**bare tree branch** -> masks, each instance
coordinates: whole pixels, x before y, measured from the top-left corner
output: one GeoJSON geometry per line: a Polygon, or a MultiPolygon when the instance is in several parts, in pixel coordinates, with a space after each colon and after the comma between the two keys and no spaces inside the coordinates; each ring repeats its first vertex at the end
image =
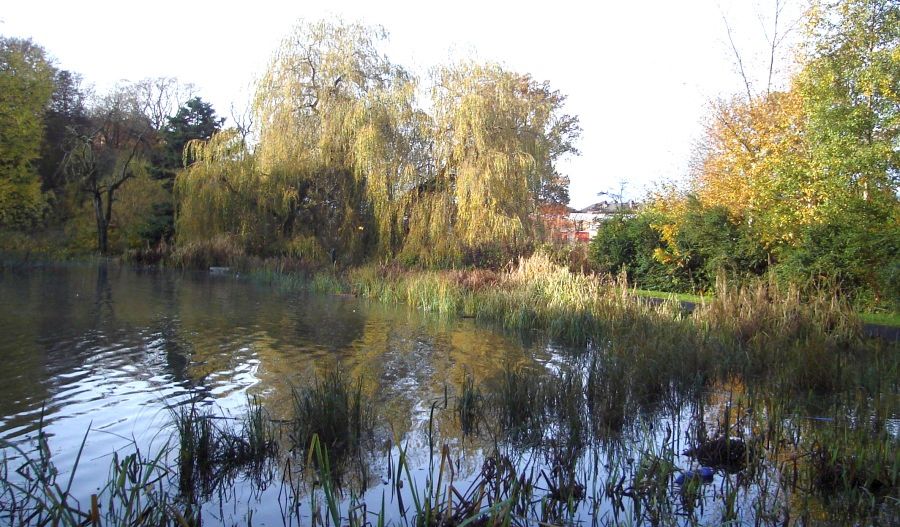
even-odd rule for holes
{"type": "Polygon", "coordinates": [[[725,26],[729,41],[735,56],[741,77],[743,81],[746,91],[748,102],[752,102],[753,99],[751,85],[750,81],[745,71],[741,55],[734,41],[731,27],[726,16],[723,13],[722,18],[725,26]]]}

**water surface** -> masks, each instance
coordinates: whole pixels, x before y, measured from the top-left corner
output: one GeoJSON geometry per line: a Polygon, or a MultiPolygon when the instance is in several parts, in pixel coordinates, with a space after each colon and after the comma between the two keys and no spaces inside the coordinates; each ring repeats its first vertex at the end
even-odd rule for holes
{"type": "MultiPolygon", "coordinates": [[[[573,433],[560,421],[539,432],[541,444],[526,448],[492,429],[480,437],[463,438],[451,402],[467,375],[483,387],[497,386],[506,371],[523,367],[550,375],[563,391],[565,378],[584,382],[592,350],[567,348],[530,335],[510,335],[465,319],[443,319],[400,307],[372,303],[352,297],[302,294],[232,276],[135,269],[114,264],[49,266],[0,272],[0,438],[28,451],[40,429],[46,434],[55,463],[62,473],[70,471],[83,440],[85,444],[72,493],[85,499],[107,480],[112,452],[139,448],[150,453],[170,443],[172,411],[185,404],[206,406],[226,417],[239,417],[250,396],[258,396],[275,421],[291,419],[291,389],[338,364],[353,378],[359,378],[378,415],[378,433],[367,459],[372,463],[358,491],[376,508],[385,495],[393,519],[399,521],[386,467],[399,456],[398,444],[406,446],[415,481],[424,482],[430,457],[429,441],[451,445],[460,487],[482,472],[488,451],[502,450],[516,468],[533,474],[546,497],[552,472],[564,465],[586,489],[584,502],[569,513],[570,520],[585,524],[624,521],[650,521],[648,496],[635,496],[632,510],[619,510],[624,496],[637,492],[621,487],[617,502],[603,490],[628,472],[628,484],[638,485],[639,464],[667,451],[681,469],[697,468],[697,464],[682,453],[700,428],[741,420],[734,398],[753,390],[738,379],[689,393],[673,389],[641,390],[640,376],[627,387],[630,414],[611,434],[571,449],[562,438],[573,433]]],[[[785,460],[773,458],[755,468],[751,479],[722,469],[688,501],[671,477],[663,490],[668,524],[719,523],[726,514],[723,503],[727,496],[737,496],[739,518],[782,521],[798,506],[807,513],[822,507],[781,489],[785,460]],[[773,507],[774,514],[758,515],[760,504],[773,507]]],[[[241,479],[229,483],[229,493],[206,504],[206,522],[245,524],[251,514],[257,526],[285,523],[283,493],[277,484],[260,489],[241,479]]],[[[828,423],[832,415],[819,420],[832,401],[809,396],[778,424],[798,438],[828,423]]],[[[885,420],[896,440],[898,425],[896,408],[885,420]]],[[[597,421],[589,417],[576,425],[591,428],[597,421]]],[[[759,434],[749,426],[728,433],[759,434]]],[[[6,448],[14,463],[19,454],[6,448]]],[[[886,514],[896,514],[896,504],[886,514]]]]}

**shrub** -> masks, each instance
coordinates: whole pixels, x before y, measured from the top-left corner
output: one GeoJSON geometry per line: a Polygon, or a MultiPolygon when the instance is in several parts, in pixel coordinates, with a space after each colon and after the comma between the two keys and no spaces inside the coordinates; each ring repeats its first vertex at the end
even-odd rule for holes
{"type": "Polygon", "coordinates": [[[703,207],[696,199],[689,199],[686,213],[680,218],[676,240],[679,252],[684,256],[682,271],[687,274],[694,290],[708,290],[714,286],[718,273],[723,272],[729,277],[739,277],[760,276],[765,272],[768,260],[766,252],[748,227],[741,222],[731,218],[725,207],[703,207]]]}
{"type": "Polygon", "coordinates": [[[172,254],[170,260],[174,266],[189,269],[207,269],[212,266],[238,266],[245,258],[244,250],[232,237],[221,235],[207,240],[190,242],[179,246],[172,254]]]}
{"type": "Polygon", "coordinates": [[[658,221],[657,215],[650,213],[640,213],[634,216],[621,215],[608,220],[602,224],[589,246],[589,257],[594,266],[601,272],[617,275],[624,270],[630,283],[636,283],[642,287],[667,290],[685,288],[686,284],[681,283],[679,277],[668,273],[666,267],[653,257],[654,251],[661,246],[659,234],[652,225],[658,221]]]}

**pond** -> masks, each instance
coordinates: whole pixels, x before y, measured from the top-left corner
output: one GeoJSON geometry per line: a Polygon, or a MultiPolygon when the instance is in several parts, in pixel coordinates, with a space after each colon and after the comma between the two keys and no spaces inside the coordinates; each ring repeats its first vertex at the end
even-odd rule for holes
{"type": "MultiPolygon", "coordinates": [[[[41,455],[40,441],[46,441],[58,482],[69,482],[77,510],[88,510],[92,494],[103,496],[117,462],[136,450],[151,458],[159,451],[172,477],[158,485],[176,504],[188,494],[179,484],[176,416],[197,411],[226,429],[238,427],[251,404],[259,403],[275,428],[279,453],[262,468],[236,470],[191,497],[204,524],[305,525],[328,518],[328,488],[306,445],[292,444],[299,393],[337,371],[358,386],[372,417],[363,445],[332,467],[341,522],[378,524],[382,508],[388,523],[411,524],[422,520],[421,496],[434,496],[444,509],[455,491],[458,510],[479,491],[485,496],[471,509],[490,515],[507,506],[514,523],[614,524],[618,523],[703,524],[733,520],[774,524],[796,519],[843,523],[846,502],[855,505],[849,517],[889,523],[898,518],[896,382],[876,397],[841,394],[784,397],[738,379],[713,380],[669,379],[644,382],[623,359],[606,356],[601,345],[567,348],[533,334],[511,335],[468,319],[441,318],[347,296],[312,295],[229,275],[136,269],[111,264],[59,265],[4,271],[0,277],[0,439],[4,440],[4,477],[8,482],[28,481],[25,459],[41,455]],[[836,491],[824,481],[846,447],[877,466],[836,491]],[[834,436],[859,438],[859,442],[820,451],[811,446],[834,436]],[[472,429],[465,415],[468,410],[478,422],[472,429]]],[[[26,519],[17,508],[8,487],[0,498],[0,517],[26,519]]],[[[847,472],[837,471],[832,478],[848,480],[847,472]]],[[[105,515],[113,505],[100,502],[105,515]]]]}

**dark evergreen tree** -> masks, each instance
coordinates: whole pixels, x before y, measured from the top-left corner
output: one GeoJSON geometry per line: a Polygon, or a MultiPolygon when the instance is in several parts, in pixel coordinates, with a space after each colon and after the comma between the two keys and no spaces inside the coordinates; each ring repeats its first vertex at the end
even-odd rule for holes
{"type": "MultiPolygon", "coordinates": [[[[211,104],[203,101],[200,97],[193,97],[180,107],[175,115],[168,118],[166,126],[161,132],[163,144],[154,159],[152,173],[157,179],[163,179],[165,188],[171,191],[177,172],[184,167],[183,151],[187,143],[192,140],[207,140],[220,130],[225,119],[217,117],[211,104]]],[[[153,246],[163,240],[170,241],[174,234],[174,201],[171,199],[164,202],[154,204],[153,213],[141,230],[142,237],[153,246]]]]}
{"type": "Polygon", "coordinates": [[[66,183],[65,172],[62,165],[67,148],[67,140],[70,134],[89,134],[90,120],[86,105],[87,96],[82,86],[82,79],[80,75],[66,70],[58,70],[54,77],[54,90],[45,117],[45,131],[38,168],[43,190],[49,192],[60,193],[66,183]]]}
{"type": "Polygon", "coordinates": [[[225,118],[218,118],[211,104],[203,101],[200,97],[194,97],[178,110],[175,116],[169,117],[167,125],[163,132],[163,137],[166,143],[166,158],[164,166],[172,171],[183,167],[183,153],[185,145],[193,139],[208,140],[212,135],[220,130],[224,122],[225,118]]]}

